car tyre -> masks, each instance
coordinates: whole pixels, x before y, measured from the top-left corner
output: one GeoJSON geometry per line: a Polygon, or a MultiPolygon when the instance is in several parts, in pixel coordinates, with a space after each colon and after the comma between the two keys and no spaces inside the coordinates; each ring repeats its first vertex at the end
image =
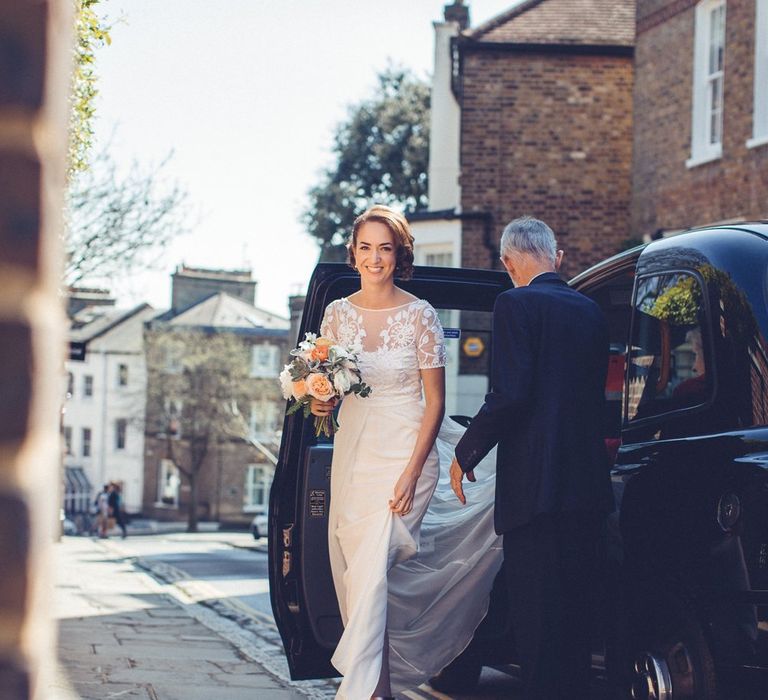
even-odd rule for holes
{"type": "Polygon", "coordinates": [[[716,700],[717,694],[715,671],[709,646],[691,606],[681,598],[667,594],[644,597],[642,602],[631,605],[624,603],[618,606],[607,642],[606,663],[609,681],[615,698],[641,700],[716,700]]]}
{"type": "Polygon", "coordinates": [[[254,539],[257,540],[261,537],[258,526],[254,524],[252,527],[251,531],[254,539]]]}

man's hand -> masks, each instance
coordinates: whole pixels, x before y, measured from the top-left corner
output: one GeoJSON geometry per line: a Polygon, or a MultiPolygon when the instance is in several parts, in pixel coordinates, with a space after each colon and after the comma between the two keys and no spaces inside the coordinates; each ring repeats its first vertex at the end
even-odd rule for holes
{"type": "MultiPolygon", "coordinates": [[[[464,473],[455,456],[450,467],[450,479],[451,487],[458,499],[462,504],[466,504],[466,498],[464,493],[462,484],[464,473]]],[[[468,471],[466,474],[467,478],[471,483],[476,481],[473,471],[468,471]]]]}

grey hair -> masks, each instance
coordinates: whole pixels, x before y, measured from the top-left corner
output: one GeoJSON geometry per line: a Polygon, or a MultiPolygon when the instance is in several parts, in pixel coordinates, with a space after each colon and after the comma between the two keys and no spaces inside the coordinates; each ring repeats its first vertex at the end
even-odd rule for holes
{"type": "Polygon", "coordinates": [[[506,226],[502,234],[500,246],[502,257],[510,257],[518,253],[529,254],[543,261],[547,261],[553,265],[556,261],[557,249],[557,242],[553,231],[546,223],[530,216],[523,216],[512,221],[506,226]]]}

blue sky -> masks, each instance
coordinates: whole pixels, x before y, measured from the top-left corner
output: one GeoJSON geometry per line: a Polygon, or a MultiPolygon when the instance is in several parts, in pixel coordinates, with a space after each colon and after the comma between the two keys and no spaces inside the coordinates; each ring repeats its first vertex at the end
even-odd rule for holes
{"type": "MultiPolygon", "coordinates": [[[[306,202],[306,193],[329,163],[333,128],[346,115],[347,106],[368,95],[375,85],[375,74],[391,62],[409,67],[426,79],[433,63],[433,21],[442,18],[442,0],[103,0],[100,4],[110,20],[121,18],[112,29],[112,45],[99,50],[96,69],[100,77],[96,127],[97,143],[110,142],[114,159],[126,166],[134,159],[146,165],[159,162],[172,150],[174,155],[166,171],[188,191],[194,229],[191,234],[178,238],[158,262],[158,268],[108,282],[123,307],[145,300],[158,307],[167,306],[170,295],[170,272],[182,261],[191,265],[228,268],[252,267],[259,284],[256,304],[287,316],[287,295],[303,291],[317,259],[317,246],[304,232],[299,219],[306,202]]],[[[515,5],[516,0],[468,0],[473,26],[515,5]]]]}

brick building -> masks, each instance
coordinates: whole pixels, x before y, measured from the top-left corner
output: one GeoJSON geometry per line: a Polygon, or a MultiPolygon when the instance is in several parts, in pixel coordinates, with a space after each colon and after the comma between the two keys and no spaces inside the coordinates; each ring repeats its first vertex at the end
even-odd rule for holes
{"type": "MultiPolygon", "coordinates": [[[[189,395],[190,383],[167,381],[169,375],[182,375],[187,357],[195,353],[194,343],[206,343],[214,336],[225,336],[231,340],[226,352],[242,355],[243,369],[242,386],[238,387],[237,412],[242,416],[243,434],[218,435],[210,441],[198,478],[198,517],[230,524],[248,525],[254,513],[266,512],[268,494],[274,471],[273,457],[277,452],[284,404],[277,377],[289,350],[289,321],[221,291],[202,298],[183,310],[171,310],[147,323],[145,331],[148,379],[144,465],[143,514],[162,520],[186,520],[191,487],[178,465],[189,466],[191,442],[201,436],[191,427],[206,419],[194,414],[201,409],[189,395]],[[172,336],[175,344],[162,346],[172,336]],[[157,390],[163,384],[168,390],[157,390]]],[[[199,290],[206,292],[211,279],[226,277],[226,271],[198,271],[194,274],[207,280],[199,290]]],[[[184,294],[196,298],[186,279],[184,294]]]]}
{"type": "Polygon", "coordinates": [[[496,264],[499,231],[508,220],[527,213],[542,218],[552,226],[566,252],[565,273],[573,274],[621,249],[630,236],[629,221],[631,170],[633,63],[635,11],[634,0],[527,0],[480,26],[461,32],[453,43],[453,87],[461,109],[460,141],[462,233],[461,266],[486,267],[496,264]]]}
{"type": "Polygon", "coordinates": [[[634,142],[632,228],[638,234],[651,234],[659,229],[674,230],[710,223],[768,217],[768,2],[764,0],[637,0],[636,80],[634,106],[634,142]]]}

